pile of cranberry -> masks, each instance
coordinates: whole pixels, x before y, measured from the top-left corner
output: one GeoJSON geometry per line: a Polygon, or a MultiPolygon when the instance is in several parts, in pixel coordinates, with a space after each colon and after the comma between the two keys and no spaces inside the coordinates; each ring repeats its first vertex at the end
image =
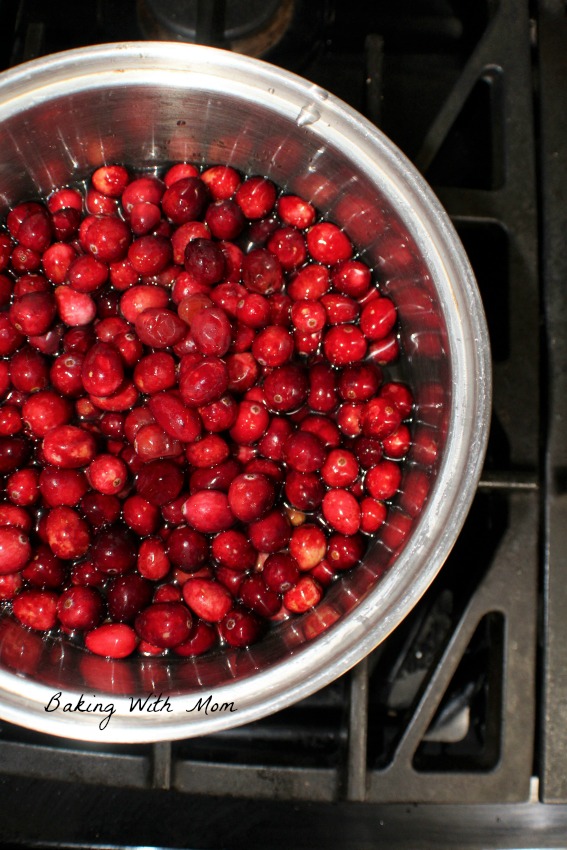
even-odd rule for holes
{"type": "Polygon", "coordinates": [[[42,201],[22,202],[8,212],[0,241],[0,600],[26,628],[69,636],[97,655],[119,658],[132,653],[194,655],[223,646],[246,646],[258,640],[271,624],[313,608],[340,573],[356,566],[365,554],[369,537],[380,530],[401,481],[400,463],[409,449],[412,394],[405,384],[385,377],[384,368],[399,357],[396,307],[382,295],[368,265],[358,258],[348,236],[304,199],[282,191],[264,176],[246,176],[225,165],[200,168],[181,162],[159,173],[133,174],[121,165],[100,166],[82,188],[61,188],[42,201]]]}

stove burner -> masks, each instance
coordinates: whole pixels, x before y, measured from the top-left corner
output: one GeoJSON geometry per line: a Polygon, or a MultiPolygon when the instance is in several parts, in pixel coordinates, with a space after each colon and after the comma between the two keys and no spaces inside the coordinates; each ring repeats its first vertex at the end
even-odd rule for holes
{"type": "Polygon", "coordinates": [[[205,0],[138,0],[138,20],[145,37],[160,40],[172,40],[211,45],[226,48],[255,57],[263,57],[279,43],[291,25],[297,0],[205,0]]]}

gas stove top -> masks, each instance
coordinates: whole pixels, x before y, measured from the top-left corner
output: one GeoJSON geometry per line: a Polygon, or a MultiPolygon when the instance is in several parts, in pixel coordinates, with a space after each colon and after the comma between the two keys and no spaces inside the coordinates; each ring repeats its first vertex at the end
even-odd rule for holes
{"type": "Polygon", "coordinates": [[[4,724],[0,728],[0,844],[42,847],[197,847],[476,848],[563,847],[567,845],[567,674],[562,655],[567,644],[566,589],[567,353],[564,232],[567,221],[567,123],[562,82],[567,72],[567,17],[561,0],[480,2],[460,0],[401,0],[370,5],[359,0],[313,3],[289,0],[264,3],[103,0],[82,3],[0,2],[0,68],[69,47],[140,38],[186,39],[249,52],[294,71],[341,97],[377,124],[407,154],[435,190],[456,226],[477,277],[490,331],[494,376],[492,428],[484,472],[468,519],[454,549],[430,590],[396,631],[348,675],[309,698],[263,721],[203,738],[153,745],[86,745],[48,737],[4,724]]]}

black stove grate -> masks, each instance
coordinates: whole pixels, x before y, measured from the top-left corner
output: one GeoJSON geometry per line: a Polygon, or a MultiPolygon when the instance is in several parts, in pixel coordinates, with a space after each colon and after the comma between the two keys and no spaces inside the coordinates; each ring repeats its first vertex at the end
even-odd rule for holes
{"type": "MultiPolygon", "coordinates": [[[[546,802],[567,803],[566,734],[561,712],[567,690],[562,653],[567,638],[564,612],[565,394],[564,250],[562,246],[567,188],[564,146],[566,129],[559,82],[567,53],[567,16],[560,0],[479,2],[426,0],[373,4],[338,1],[324,5],[316,52],[299,63],[301,74],[343,98],[380,125],[431,183],[459,231],[477,277],[489,324],[494,372],[493,419],[484,473],[469,516],[453,552],[432,587],[393,635],[348,675],[309,698],[263,721],[203,738],[155,745],[107,746],[64,741],[6,725],[0,729],[0,815],[6,824],[0,841],[26,841],[45,846],[216,846],[455,847],[515,847],[522,846],[561,847],[567,839],[567,810],[546,802]],[[22,823],[25,798],[37,800],[38,817],[22,823]],[[120,807],[107,825],[93,813],[102,806],[120,807]],[[73,816],[57,817],[63,800],[72,807],[73,816]],[[548,404],[551,412],[549,444],[546,440],[548,404]],[[124,808],[138,821],[128,827],[124,808]],[[291,830],[300,821],[304,840],[291,830]]],[[[65,47],[139,37],[134,2],[85,3],[79,29],[65,2],[46,5],[28,0],[0,2],[5,26],[0,36],[5,65],[65,47]]]]}

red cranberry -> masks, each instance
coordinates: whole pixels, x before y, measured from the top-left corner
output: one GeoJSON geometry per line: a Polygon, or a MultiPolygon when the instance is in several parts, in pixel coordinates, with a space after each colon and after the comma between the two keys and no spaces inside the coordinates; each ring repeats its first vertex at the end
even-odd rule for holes
{"type": "Polygon", "coordinates": [[[225,363],[218,357],[208,356],[185,371],[180,375],[179,386],[181,395],[186,404],[196,407],[208,404],[221,398],[227,390],[228,384],[228,371],[225,363]]]}
{"type": "Polygon", "coordinates": [[[137,565],[137,570],[140,575],[152,581],[158,581],[164,579],[170,571],[171,565],[166,553],[166,547],[162,540],[156,537],[148,537],[141,542],[138,552],[137,565]]]}
{"type": "Polygon", "coordinates": [[[124,658],[132,654],[138,643],[137,635],[132,628],[125,623],[105,623],[90,631],[85,635],[85,644],[88,650],[96,655],[112,658],[124,658]]]}
{"type": "Polygon", "coordinates": [[[297,195],[283,195],[278,199],[277,206],[277,210],[280,217],[285,223],[301,229],[305,229],[311,226],[315,222],[316,216],[316,212],[314,206],[297,195]]]}
{"type": "Polygon", "coordinates": [[[290,589],[284,594],[283,601],[287,609],[295,613],[302,613],[314,607],[321,600],[323,593],[322,587],[316,579],[309,575],[305,575],[300,578],[295,586],[290,589]]]}
{"type": "Polygon", "coordinates": [[[239,405],[236,419],[229,431],[231,438],[238,444],[242,446],[254,444],[265,432],[269,421],[269,414],[266,408],[263,404],[244,399],[239,405]]]}
{"type": "Polygon", "coordinates": [[[196,313],[191,323],[191,331],[197,347],[201,354],[221,356],[227,353],[231,343],[231,325],[226,313],[221,308],[212,307],[203,309],[196,313]]]}
{"type": "Polygon", "coordinates": [[[231,594],[222,584],[210,579],[192,578],[183,585],[183,597],[188,607],[199,617],[206,622],[217,623],[222,620],[233,606],[233,599],[231,594]]]}
{"type": "Polygon", "coordinates": [[[277,325],[269,325],[258,333],[252,345],[252,353],[257,362],[264,366],[275,368],[286,364],[292,357],[294,350],[294,344],[293,337],[285,327],[277,325]]]}
{"type": "Polygon", "coordinates": [[[240,571],[245,571],[253,567],[256,561],[257,552],[244,534],[244,533],[235,529],[229,529],[218,534],[213,538],[211,546],[211,553],[215,560],[221,565],[233,570],[240,571]]]}
{"type": "Polygon", "coordinates": [[[289,522],[285,514],[280,510],[276,508],[263,517],[250,523],[248,527],[249,536],[254,547],[260,552],[275,552],[285,548],[289,541],[291,536],[291,531],[289,522]]]}
{"type": "Polygon", "coordinates": [[[184,657],[201,655],[214,647],[217,642],[217,632],[213,626],[200,620],[193,623],[190,634],[187,640],[173,648],[174,653],[184,657]]]}
{"type": "Polygon", "coordinates": [[[218,490],[203,490],[191,495],[183,505],[183,513],[188,524],[198,531],[205,533],[216,533],[230,528],[235,523],[235,518],[230,508],[227,494],[218,490]]]}
{"type": "Polygon", "coordinates": [[[395,307],[392,301],[386,297],[382,297],[372,301],[363,307],[360,317],[360,328],[369,341],[382,340],[390,333],[396,324],[397,316],[395,307]]]}
{"type": "Polygon", "coordinates": [[[244,256],[242,263],[242,279],[244,284],[249,291],[258,293],[268,296],[281,290],[284,282],[283,268],[275,255],[263,248],[254,248],[244,256]]]}
{"type": "Polygon", "coordinates": [[[17,572],[23,568],[30,559],[32,554],[32,550],[28,536],[19,528],[12,526],[0,527],[0,575],[17,572]]]}
{"type": "Polygon", "coordinates": [[[244,606],[264,618],[270,618],[281,608],[281,601],[278,593],[268,587],[260,574],[246,576],[239,587],[239,599],[244,606]]]}
{"type": "Polygon", "coordinates": [[[371,497],[380,500],[387,500],[392,498],[398,490],[401,482],[402,473],[399,464],[393,461],[385,459],[381,461],[367,472],[365,479],[365,487],[371,497]]]}
{"type": "Polygon", "coordinates": [[[196,220],[200,218],[208,200],[208,191],[206,185],[198,176],[188,176],[177,181],[167,188],[161,200],[162,211],[173,223],[177,225],[196,220]]]}
{"type": "Polygon", "coordinates": [[[307,571],[313,568],[322,560],[326,553],[327,543],[326,537],[324,531],[317,525],[310,523],[306,523],[293,530],[289,545],[289,551],[301,571],[307,571]]]}
{"type": "Polygon", "coordinates": [[[66,506],[60,506],[52,509],[47,516],[46,525],[47,541],[54,555],[62,559],[75,559],[86,554],[91,543],[91,535],[87,523],[73,508],[66,506]]]}
{"type": "Polygon", "coordinates": [[[165,391],[152,396],[149,401],[149,408],[158,423],[169,436],[189,445],[201,435],[201,422],[197,413],[194,409],[187,407],[179,397],[172,392],[165,391]]]}
{"type": "Polygon", "coordinates": [[[354,534],[360,529],[360,507],[358,501],[348,490],[342,489],[331,489],[325,495],[322,502],[322,508],[323,516],[332,528],[336,531],[347,536],[354,534]]]}
{"type": "Polygon", "coordinates": [[[305,371],[300,365],[289,363],[275,369],[267,375],[264,384],[264,390],[269,407],[276,412],[290,412],[299,408],[305,401],[308,395],[308,378],[305,371]]]}
{"type": "Polygon", "coordinates": [[[57,592],[46,590],[24,589],[13,599],[12,606],[13,614],[20,623],[28,628],[40,631],[50,631],[57,624],[57,610],[58,596],[57,592]]]}
{"type": "Polygon", "coordinates": [[[91,434],[78,426],[65,424],[55,428],[47,433],[43,439],[42,448],[43,454],[47,462],[54,466],[70,469],[86,466],[94,459],[96,452],[96,441],[91,434]]]}
{"type": "Polygon", "coordinates": [[[275,185],[266,178],[253,176],[246,179],[237,189],[235,195],[235,200],[243,212],[247,219],[260,219],[269,214],[275,204],[277,196],[275,185]]]}
{"type": "Polygon", "coordinates": [[[63,591],[57,603],[57,614],[62,626],[70,631],[78,630],[82,631],[92,629],[98,625],[102,618],[104,607],[103,600],[99,591],[93,587],[76,585],[63,591]]]}
{"type": "Polygon", "coordinates": [[[273,483],[266,477],[260,474],[248,474],[236,476],[230,485],[228,493],[228,504],[235,517],[245,523],[249,523],[259,519],[273,506],[275,498],[275,489],[273,483]]]}
{"type": "Polygon", "coordinates": [[[176,464],[168,460],[157,460],[152,462],[145,464],[137,475],[136,486],[138,493],[152,505],[160,506],[172,501],[180,494],[184,481],[183,471],[176,464]]]}
{"type": "Polygon", "coordinates": [[[186,641],[191,633],[192,617],[187,607],[179,602],[158,602],[150,605],[137,615],[134,626],[137,634],[143,640],[151,644],[165,649],[174,647],[186,641]]]}
{"type": "Polygon", "coordinates": [[[326,452],[322,442],[318,437],[311,433],[304,431],[299,431],[289,437],[285,451],[285,457],[288,467],[302,473],[308,473],[320,470],[325,460],[326,452]]]}

